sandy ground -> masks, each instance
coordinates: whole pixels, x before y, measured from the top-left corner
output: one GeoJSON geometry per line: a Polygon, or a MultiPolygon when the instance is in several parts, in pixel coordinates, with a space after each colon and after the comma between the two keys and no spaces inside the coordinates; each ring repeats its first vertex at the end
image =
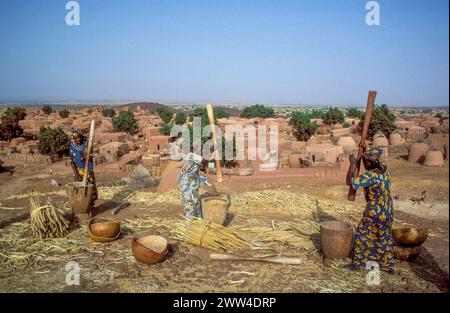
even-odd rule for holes
{"type": "MultiPolygon", "coordinates": [[[[322,290],[306,284],[302,279],[296,279],[297,274],[295,268],[268,264],[235,262],[231,263],[216,263],[208,260],[209,251],[197,247],[181,245],[172,241],[173,255],[164,263],[149,267],[132,262],[123,268],[123,273],[111,280],[106,279],[103,284],[93,284],[95,274],[91,273],[91,278],[84,280],[81,286],[75,288],[63,287],[54,281],[63,279],[64,268],[49,268],[50,274],[25,271],[22,282],[13,276],[0,275],[0,291],[133,291],[137,292],[206,291],[295,292],[316,292],[322,290]],[[244,283],[236,284],[230,282],[242,280],[243,274],[232,274],[236,272],[262,273],[259,277],[244,278],[244,283]],[[29,280],[48,281],[46,285],[36,284],[40,289],[34,289],[29,280]],[[143,279],[149,282],[142,286],[143,279]]],[[[423,283],[420,288],[408,284],[397,287],[382,286],[378,291],[395,291],[404,292],[413,291],[430,292],[448,291],[448,162],[441,168],[428,168],[418,164],[411,164],[401,159],[389,160],[392,177],[392,192],[395,197],[396,219],[397,224],[429,227],[430,235],[419,258],[412,262],[399,262],[398,267],[413,273],[423,283]],[[423,203],[414,203],[410,198],[419,197],[422,191],[426,191],[428,196],[423,203]]],[[[14,174],[0,173],[0,223],[0,230],[10,227],[14,222],[27,220],[28,199],[4,200],[9,196],[35,190],[46,192],[59,191],[63,187],[54,187],[49,183],[53,179],[62,185],[72,181],[70,168],[63,161],[50,165],[26,165],[10,162],[4,164],[14,170],[14,174]]],[[[218,185],[218,191],[234,194],[257,190],[280,189],[345,202],[347,188],[343,182],[291,177],[278,178],[272,175],[268,181],[262,174],[252,177],[225,177],[224,182],[218,185]]],[[[122,221],[128,219],[132,220],[149,214],[157,220],[176,219],[182,210],[179,204],[154,205],[146,208],[133,205],[121,211],[115,218],[122,221]]],[[[124,173],[111,172],[108,168],[99,166],[96,171],[98,184],[106,183],[125,177],[124,173]]],[[[111,217],[110,210],[115,204],[109,201],[99,200],[97,204],[97,213],[101,216],[111,217]]],[[[364,202],[360,193],[355,203],[363,210],[364,202]]],[[[55,200],[62,207],[67,199],[56,195],[55,200]]],[[[257,216],[269,223],[275,216],[257,216]]],[[[160,228],[157,232],[168,237],[166,228],[160,228]]],[[[122,238],[118,244],[128,245],[128,238],[122,238]]],[[[321,259],[311,256],[313,262],[321,263],[321,259]]],[[[105,252],[107,248],[99,247],[95,249],[105,252]]],[[[236,216],[237,222],[245,217],[236,216]]]]}

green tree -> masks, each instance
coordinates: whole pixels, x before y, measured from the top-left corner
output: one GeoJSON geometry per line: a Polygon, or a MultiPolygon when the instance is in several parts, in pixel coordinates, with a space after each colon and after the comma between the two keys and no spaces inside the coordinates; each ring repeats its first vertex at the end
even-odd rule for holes
{"type": "Polygon", "coordinates": [[[57,155],[61,156],[63,155],[67,155],[69,150],[69,138],[62,128],[41,127],[38,136],[38,147],[39,153],[46,155],[57,155]]]}
{"type": "Polygon", "coordinates": [[[323,123],[327,125],[342,124],[343,124],[345,120],[343,112],[337,108],[330,108],[323,116],[323,123]]]}
{"type": "MultiPolygon", "coordinates": [[[[395,122],[395,117],[393,113],[389,110],[387,104],[380,105],[382,106],[377,106],[373,112],[368,132],[369,137],[373,137],[376,133],[380,131],[384,133],[387,137],[393,132],[397,129],[395,122]]],[[[362,129],[364,122],[364,115],[359,125],[362,129]]]]}
{"type": "Polygon", "coordinates": [[[308,140],[314,133],[318,126],[316,123],[312,123],[310,120],[310,116],[308,114],[301,112],[297,111],[293,111],[295,112],[292,112],[291,117],[289,121],[289,125],[293,127],[295,131],[296,137],[300,140],[308,140]]]}
{"type": "MultiPolygon", "coordinates": [[[[194,109],[194,110],[190,115],[190,120],[193,121],[193,118],[196,117],[200,117],[201,119],[201,124],[202,128],[205,126],[210,124],[208,116],[207,109],[204,107],[198,107],[194,109]]],[[[215,109],[214,111],[214,117],[216,123],[217,121],[217,113],[215,109]]]]}
{"type": "Polygon", "coordinates": [[[171,129],[172,129],[172,125],[170,124],[165,124],[160,127],[160,133],[164,135],[170,135],[171,129]]]}
{"type": "Polygon", "coordinates": [[[241,117],[246,118],[253,118],[257,117],[264,118],[271,118],[275,116],[274,110],[273,109],[260,104],[256,104],[245,108],[241,114],[241,117]]]}
{"type": "Polygon", "coordinates": [[[324,117],[322,116],[326,113],[324,111],[316,109],[314,109],[310,112],[312,113],[309,113],[309,117],[313,119],[319,118],[320,119],[324,117]]]}
{"type": "MultiPolygon", "coordinates": [[[[226,156],[225,152],[226,146],[232,144],[233,155],[235,158],[236,154],[236,139],[237,138],[233,137],[232,143],[231,140],[226,140],[223,136],[222,138],[222,147],[221,162],[222,166],[231,167],[237,164],[236,163],[235,160],[225,160],[226,156]]],[[[190,151],[193,152],[193,127],[192,125],[188,125],[189,132],[190,136],[190,151]]],[[[209,140],[211,140],[211,137],[203,137],[202,135],[201,140],[201,144],[203,149],[204,148],[204,144],[209,140]]],[[[212,146],[210,152],[212,153],[213,151],[212,146]]],[[[204,127],[203,125],[202,123],[202,127],[204,127]]],[[[204,153],[203,150],[202,153],[204,153]]]]}
{"type": "Polygon", "coordinates": [[[47,115],[50,115],[53,111],[52,107],[49,105],[45,105],[42,107],[42,111],[47,115]]]}
{"type": "Polygon", "coordinates": [[[68,109],[64,109],[62,110],[61,110],[58,112],[60,117],[62,118],[66,118],[68,117],[70,113],[68,109]]]}
{"type": "Polygon", "coordinates": [[[117,115],[116,114],[115,110],[112,108],[106,108],[102,110],[102,114],[104,117],[108,117],[112,118],[117,115]]]}
{"type": "Polygon", "coordinates": [[[19,121],[23,120],[26,116],[25,109],[21,108],[7,108],[1,117],[0,122],[0,140],[10,140],[14,138],[19,137],[23,135],[23,128],[19,125],[19,121]]]}
{"type": "Polygon", "coordinates": [[[132,135],[136,134],[138,131],[138,125],[133,113],[129,111],[121,111],[118,116],[113,117],[112,120],[113,128],[114,132],[124,132],[128,133],[132,135]]]}
{"type": "Polygon", "coordinates": [[[349,108],[346,113],[346,116],[352,118],[361,119],[363,115],[363,112],[356,108],[349,108]]]}
{"type": "Polygon", "coordinates": [[[226,112],[223,108],[217,108],[213,110],[215,111],[214,112],[218,119],[219,118],[229,118],[230,114],[226,112]]]}
{"type": "Polygon", "coordinates": [[[186,121],[186,115],[182,112],[180,112],[176,114],[175,120],[175,124],[180,125],[184,124],[186,121]]]}
{"type": "Polygon", "coordinates": [[[157,109],[157,112],[159,116],[163,121],[165,123],[169,123],[172,119],[173,115],[171,111],[165,107],[162,107],[157,109]]]}

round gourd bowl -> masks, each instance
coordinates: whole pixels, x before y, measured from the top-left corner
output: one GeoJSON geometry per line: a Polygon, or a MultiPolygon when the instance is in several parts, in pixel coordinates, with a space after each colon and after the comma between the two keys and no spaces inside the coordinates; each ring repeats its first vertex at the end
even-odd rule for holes
{"type": "Polygon", "coordinates": [[[411,261],[418,257],[421,251],[421,246],[411,247],[394,246],[393,249],[393,253],[395,258],[402,261],[411,261]]]}
{"type": "Polygon", "coordinates": [[[167,253],[168,249],[168,243],[166,239],[160,236],[151,235],[145,236],[138,239],[133,237],[131,244],[132,252],[134,256],[137,261],[146,264],[154,264],[159,262],[163,260],[167,253]]]}
{"type": "Polygon", "coordinates": [[[416,228],[402,227],[397,228],[392,228],[392,235],[395,242],[399,245],[410,247],[414,247],[419,246],[425,242],[427,238],[428,234],[428,228],[416,228]]]}
{"type": "Polygon", "coordinates": [[[100,242],[109,242],[114,240],[118,238],[120,234],[120,223],[110,219],[98,217],[94,217],[89,221],[88,226],[88,232],[89,236],[93,241],[100,242]]]}

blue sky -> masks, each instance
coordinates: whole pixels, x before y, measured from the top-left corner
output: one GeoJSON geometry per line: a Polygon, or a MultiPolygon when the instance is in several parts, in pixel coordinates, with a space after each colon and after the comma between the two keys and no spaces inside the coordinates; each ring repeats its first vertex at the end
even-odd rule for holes
{"type": "Polygon", "coordinates": [[[81,26],[69,26],[65,25],[65,0],[2,0],[0,6],[0,101],[124,100],[129,99],[168,102],[190,102],[279,103],[337,105],[357,105],[365,103],[368,89],[378,89],[377,102],[392,105],[449,106],[449,24],[447,0],[379,0],[381,11],[381,26],[366,26],[366,1],[354,0],[308,0],[302,1],[226,0],[79,0],[81,26]]]}

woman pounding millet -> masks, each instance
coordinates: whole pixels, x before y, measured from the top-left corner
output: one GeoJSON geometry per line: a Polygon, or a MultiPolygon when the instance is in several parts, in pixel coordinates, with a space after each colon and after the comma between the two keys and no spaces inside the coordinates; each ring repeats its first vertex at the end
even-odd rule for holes
{"type": "Polygon", "coordinates": [[[392,273],[394,272],[393,242],[391,233],[391,229],[393,221],[393,203],[390,190],[390,184],[389,173],[386,166],[381,160],[383,151],[380,147],[370,146],[365,148],[362,158],[366,172],[360,176],[352,178],[356,162],[354,155],[350,155],[350,166],[347,175],[347,183],[352,185],[356,191],[359,187],[364,187],[364,194],[367,204],[361,221],[356,230],[352,254],[352,269],[367,269],[368,262],[374,262],[378,263],[380,270],[392,273]]]}
{"type": "Polygon", "coordinates": [[[180,199],[183,206],[185,218],[201,218],[202,216],[201,210],[200,189],[201,185],[210,186],[212,193],[217,193],[216,189],[213,183],[209,182],[201,172],[205,170],[206,161],[199,154],[189,153],[184,158],[181,165],[182,166],[181,173],[178,179],[180,199]]]}
{"type": "MultiPolygon", "coordinates": [[[[70,143],[70,156],[71,164],[73,171],[75,181],[82,181],[87,157],[87,150],[88,142],[85,137],[80,130],[74,130],[72,135],[72,139],[70,143]]],[[[89,157],[88,172],[88,178],[87,176],[88,183],[93,184],[93,188],[91,197],[90,202],[89,214],[92,218],[94,210],[94,204],[98,197],[96,184],[94,172],[93,163],[92,152],[89,157]]]]}

